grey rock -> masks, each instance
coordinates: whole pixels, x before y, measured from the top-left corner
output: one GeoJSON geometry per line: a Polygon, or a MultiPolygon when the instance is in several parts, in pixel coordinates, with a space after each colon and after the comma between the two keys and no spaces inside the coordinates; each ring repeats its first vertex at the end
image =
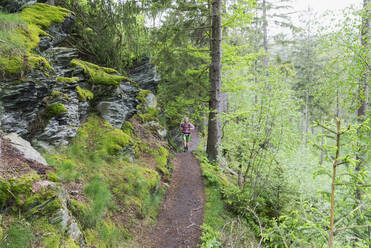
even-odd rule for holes
{"type": "Polygon", "coordinates": [[[146,96],[145,101],[145,108],[156,108],[157,106],[157,97],[152,93],[150,93],[146,96]]]}
{"type": "Polygon", "coordinates": [[[15,133],[11,133],[6,135],[3,137],[10,140],[12,146],[22,153],[25,158],[31,160],[33,160],[37,162],[46,166],[48,165],[46,161],[40,154],[40,153],[33,148],[30,143],[19,136],[15,133]]]}
{"type": "Polygon", "coordinates": [[[53,216],[50,220],[51,224],[60,223],[62,228],[62,229],[66,231],[66,232],[79,246],[83,248],[87,246],[86,245],[83,235],[77,222],[73,216],[70,212],[68,208],[68,203],[70,200],[68,195],[65,189],[63,188],[59,188],[59,192],[58,197],[61,201],[62,207],[55,216],[53,216]]]}
{"type": "Polygon", "coordinates": [[[136,107],[138,103],[136,99],[136,95],[139,90],[128,82],[124,82],[116,89],[115,96],[107,97],[103,99],[98,103],[96,108],[102,118],[106,120],[112,125],[117,128],[121,128],[122,124],[131,117],[137,112],[136,107]]]}
{"type": "Polygon", "coordinates": [[[156,121],[150,121],[143,124],[143,126],[147,129],[152,131],[152,133],[163,140],[166,138],[167,134],[167,130],[163,127],[162,127],[160,123],[156,121]]]}
{"type": "Polygon", "coordinates": [[[51,37],[47,36],[45,36],[41,37],[39,45],[39,50],[43,51],[51,47],[57,46],[68,38],[71,31],[74,23],[75,23],[75,18],[71,13],[70,16],[67,18],[61,23],[55,24],[50,27],[47,32],[51,35],[51,37]]]}
{"type": "Polygon", "coordinates": [[[155,66],[151,64],[151,60],[148,56],[141,61],[133,66],[133,67],[128,74],[131,79],[138,83],[141,88],[146,90],[150,90],[154,93],[158,92],[157,91],[157,87],[160,81],[160,76],[157,72],[155,66]]]}
{"type": "Polygon", "coordinates": [[[15,132],[20,135],[24,136],[30,133],[32,127],[39,117],[39,110],[42,109],[44,104],[42,100],[48,95],[50,94],[50,87],[49,82],[37,82],[33,80],[31,80],[24,82],[15,81],[9,82],[0,82],[0,103],[1,107],[0,112],[0,119],[1,127],[7,132],[15,132]]]}

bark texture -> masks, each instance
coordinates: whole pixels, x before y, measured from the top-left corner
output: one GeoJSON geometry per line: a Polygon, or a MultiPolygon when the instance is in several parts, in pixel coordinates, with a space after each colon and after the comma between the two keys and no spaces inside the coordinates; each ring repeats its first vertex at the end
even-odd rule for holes
{"type": "Polygon", "coordinates": [[[212,0],[212,33],[210,45],[211,55],[211,59],[212,59],[209,72],[210,82],[211,85],[210,92],[209,111],[210,109],[208,124],[208,130],[207,149],[208,157],[210,161],[215,161],[219,153],[218,145],[221,139],[220,123],[218,117],[219,112],[220,114],[221,88],[221,67],[222,67],[221,63],[222,49],[221,45],[222,41],[222,27],[221,18],[222,0],[212,0]]]}

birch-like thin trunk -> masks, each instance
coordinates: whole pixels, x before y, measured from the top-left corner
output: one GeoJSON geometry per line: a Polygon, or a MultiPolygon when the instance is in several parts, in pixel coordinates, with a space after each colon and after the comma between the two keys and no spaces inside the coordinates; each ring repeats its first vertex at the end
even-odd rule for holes
{"type": "Polygon", "coordinates": [[[329,235],[328,248],[332,248],[333,246],[335,228],[334,224],[335,214],[335,191],[336,171],[339,157],[340,149],[341,126],[341,119],[337,117],[337,122],[336,143],[336,152],[335,157],[332,168],[332,174],[331,195],[331,199],[330,218],[329,235]]]}

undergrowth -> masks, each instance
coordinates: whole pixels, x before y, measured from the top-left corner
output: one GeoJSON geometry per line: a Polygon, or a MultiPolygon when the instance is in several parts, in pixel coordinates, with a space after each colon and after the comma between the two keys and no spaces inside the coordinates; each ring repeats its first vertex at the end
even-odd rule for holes
{"type": "MultiPolygon", "coordinates": [[[[98,116],[92,115],[87,120],[79,129],[71,144],[45,156],[49,164],[55,167],[63,183],[70,184],[79,183],[85,186],[83,193],[85,199],[71,199],[71,210],[81,224],[87,243],[99,247],[116,247],[132,237],[129,230],[141,219],[155,220],[165,190],[161,184],[161,177],[158,171],[136,160],[132,160],[131,156],[135,156],[130,151],[139,146],[133,126],[128,122],[120,129],[115,128],[98,116]],[[126,216],[131,222],[116,223],[112,216],[126,216]]],[[[156,153],[146,146],[156,162],[164,168],[170,153],[163,147],[156,153]]],[[[144,151],[137,148],[137,156],[144,151]]]]}

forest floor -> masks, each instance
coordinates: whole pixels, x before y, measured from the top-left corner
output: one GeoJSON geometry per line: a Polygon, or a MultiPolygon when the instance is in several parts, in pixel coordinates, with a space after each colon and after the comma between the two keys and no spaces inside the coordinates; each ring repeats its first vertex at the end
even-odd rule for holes
{"type": "Polygon", "coordinates": [[[172,162],[174,166],[174,170],[170,184],[165,196],[159,212],[157,225],[153,226],[149,233],[142,238],[142,248],[195,248],[200,242],[201,228],[204,212],[205,198],[204,187],[201,174],[201,169],[199,163],[192,153],[193,150],[197,149],[200,140],[196,132],[192,134],[192,141],[190,149],[188,152],[177,153],[175,158],[172,162]]]}

